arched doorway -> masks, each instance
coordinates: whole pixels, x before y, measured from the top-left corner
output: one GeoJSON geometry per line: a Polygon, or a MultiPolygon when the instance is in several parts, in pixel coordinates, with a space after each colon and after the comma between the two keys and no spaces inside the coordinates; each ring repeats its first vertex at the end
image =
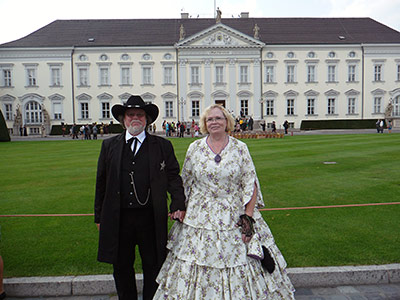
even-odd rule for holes
{"type": "Polygon", "coordinates": [[[29,135],[33,135],[40,134],[40,127],[43,121],[43,116],[41,104],[36,101],[32,100],[27,102],[24,106],[24,123],[27,128],[28,132],[29,135]]]}

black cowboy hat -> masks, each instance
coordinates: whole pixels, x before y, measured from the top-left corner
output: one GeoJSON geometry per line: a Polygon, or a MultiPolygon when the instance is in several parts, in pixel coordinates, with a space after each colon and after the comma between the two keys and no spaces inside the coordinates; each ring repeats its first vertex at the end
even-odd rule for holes
{"type": "Polygon", "coordinates": [[[140,96],[136,95],[131,95],[127,101],[124,105],[117,104],[112,107],[112,113],[115,119],[116,119],[121,122],[121,116],[123,118],[127,109],[132,108],[143,109],[151,120],[150,124],[151,123],[152,123],[157,119],[159,112],[159,110],[157,106],[153,104],[146,104],[142,98],[140,96]]]}

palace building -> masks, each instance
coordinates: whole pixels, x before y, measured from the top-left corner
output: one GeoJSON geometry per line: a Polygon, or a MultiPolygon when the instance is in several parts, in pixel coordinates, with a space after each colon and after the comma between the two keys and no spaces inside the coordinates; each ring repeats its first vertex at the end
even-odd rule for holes
{"type": "Polygon", "coordinates": [[[279,128],[286,119],[292,128],[299,128],[303,120],[345,120],[392,119],[394,127],[400,127],[400,33],[370,18],[251,18],[248,13],[243,13],[237,18],[190,18],[186,12],[178,19],[57,20],[21,39],[0,45],[0,107],[10,132],[17,134],[21,126],[26,126],[29,134],[38,134],[42,125],[49,131],[53,125],[105,123],[114,122],[110,110],[113,105],[127,100],[131,94],[141,95],[145,101],[154,103],[161,109],[156,124],[159,130],[163,121],[172,122],[198,120],[203,110],[212,103],[222,104],[235,116],[242,114],[253,117],[256,122],[263,118],[268,125],[275,121],[279,128]]]}

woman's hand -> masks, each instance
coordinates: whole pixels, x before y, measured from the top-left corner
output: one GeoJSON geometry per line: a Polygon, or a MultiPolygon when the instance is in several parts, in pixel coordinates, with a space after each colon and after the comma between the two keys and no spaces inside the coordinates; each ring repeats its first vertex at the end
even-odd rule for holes
{"type": "Polygon", "coordinates": [[[178,210],[176,211],[168,214],[171,219],[172,220],[176,220],[182,223],[185,216],[185,213],[187,212],[178,210]]]}
{"type": "Polygon", "coordinates": [[[238,221],[237,226],[241,227],[242,238],[243,242],[248,243],[251,239],[254,234],[254,226],[255,220],[250,216],[246,214],[244,214],[240,216],[240,220],[238,221]]]}

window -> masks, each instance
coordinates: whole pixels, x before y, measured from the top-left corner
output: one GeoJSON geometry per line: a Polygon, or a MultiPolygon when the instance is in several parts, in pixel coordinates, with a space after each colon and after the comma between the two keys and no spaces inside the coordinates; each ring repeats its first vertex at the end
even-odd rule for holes
{"type": "Polygon", "coordinates": [[[56,120],[61,120],[62,118],[62,103],[60,102],[55,102],[51,103],[53,104],[53,118],[56,120]]]}
{"type": "Polygon", "coordinates": [[[374,98],[374,113],[377,114],[381,113],[382,97],[378,96],[377,96],[375,97],[374,98]]]}
{"type": "Polygon", "coordinates": [[[59,67],[51,67],[51,86],[55,86],[57,87],[61,86],[61,68],[59,67]]]}
{"type": "Polygon", "coordinates": [[[36,69],[34,68],[29,68],[25,71],[27,71],[27,82],[29,87],[33,87],[37,85],[36,73],[36,69]]]}
{"type": "Polygon", "coordinates": [[[223,73],[224,69],[223,71],[223,66],[216,66],[216,70],[215,68],[216,74],[216,83],[223,83],[224,81],[223,75],[224,75],[223,73]]]}
{"type": "Polygon", "coordinates": [[[12,104],[4,104],[4,108],[5,114],[4,116],[5,120],[9,121],[13,120],[12,108],[12,104]]]}
{"type": "Polygon", "coordinates": [[[200,115],[200,101],[198,100],[192,100],[192,117],[199,117],[200,115]]]}
{"type": "Polygon", "coordinates": [[[266,74],[265,79],[266,77],[265,82],[268,83],[273,83],[274,81],[274,66],[268,65],[266,67],[266,74]]]}
{"type": "Polygon", "coordinates": [[[310,51],[307,56],[310,58],[314,58],[316,56],[315,53],[316,52],[310,51]]]}
{"type": "Polygon", "coordinates": [[[109,67],[107,66],[101,66],[100,69],[100,85],[108,85],[110,84],[109,71],[109,67]]]}
{"type": "Polygon", "coordinates": [[[88,68],[86,67],[79,67],[78,71],[79,81],[79,86],[87,86],[89,85],[88,74],[88,68]]]}
{"type": "Polygon", "coordinates": [[[122,54],[121,56],[121,60],[126,61],[128,61],[130,58],[131,57],[127,54],[122,54]]]}
{"type": "Polygon", "coordinates": [[[247,83],[249,82],[248,73],[248,66],[240,66],[240,78],[239,82],[242,83],[247,83]]]}
{"type": "Polygon", "coordinates": [[[148,66],[144,66],[142,69],[143,79],[143,83],[144,85],[148,85],[152,84],[152,68],[148,66]]]}
{"type": "Polygon", "coordinates": [[[165,117],[173,117],[173,101],[165,101],[165,117]]]}
{"type": "Polygon", "coordinates": [[[295,81],[295,66],[293,65],[288,65],[287,68],[287,81],[285,82],[290,83],[294,83],[295,81]]]}
{"type": "Polygon", "coordinates": [[[354,65],[349,65],[348,68],[348,82],[355,82],[356,80],[356,66],[354,65]]]}
{"type": "Polygon", "coordinates": [[[294,58],[295,54],[294,56],[294,52],[288,52],[287,55],[288,58],[294,58]]]}
{"type": "Polygon", "coordinates": [[[243,111],[243,112],[246,117],[249,113],[248,106],[248,100],[241,100],[240,104],[241,103],[240,109],[241,107],[241,111],[243,111]]]}
{"type": "Polygon", "coordinates": [[[334,65],[329,65],[328,68],[328,82],[335,82],[336,80],[336,66],[334,65]]]}
{"type": "Polygon", "coordinates": [[[266,115],[269,116],[273,116],[274,114],[274,99],[267,99],[266,102],[266,115]]]}
{"type": "Polygon", "coordinates": [[[131,85],[132,81],[131,80],[131,70],[130,66],[122,65],[121,68],[121,84],[124,85],[131,85]]]}
{"type": "MultiPolygon", "coordinates": [[[[400,64],[398,64],[397,67],[397,81],[400,81],[400,64]]],[[[11,80],[10,81],[11,83],[11,80]]]]}
{"type": "Polygon", "coordinates": [[[11,70],[9,69],[3,69],[3,87],[11,87],[12,85],[11,74],[11,70]]]}
{"type": "Polygon", "coordinates": [[[314,115],[315,113],[315,98],[308,98],[307,101],[307,114],[310,115],[314,115]]]}
{"type": "Polygon", "coordinates": [[[191,84],[200,84],[200,82],[199,67],[197,66],[192,66],[191,69],[191,84]]]}
{"type": "Polygon", "coordinates": [[[333,98],[328,98],[328,102],[327,113],[329,115],[331,115],[335,114],[335,100],[337,99],[333,98]]]}
{"type": "Polygon", "coordinates": [[[109,119],[110,117],[110,103],[108,102],[102,102],[101,105],[102,108],[101,115],[103,119],[109,119]]]}
{"type": "Polygon", "coordinates": [[[42,123],[42,113],[41,106],[38,102],[34,101],[31,101],[27,103],[25,107],[25,122],[28,124],[38,124],[42,123]]]}
{"type": "Polygon", "coordinates": [[[173,75],[172,71],[173,71],[172,67],[168,66],[169,67],[164,67],[164,84],[173,84],[173,75]]]}
{"type": "Polygon", "coordinates": [[[81,119],[89,119],[89,103],[87,102],[82,102],[80,103],[81,113],[81,119]]]}
{"type": "Polygon", "coordinates": [[[393,100],[393,111],[392,115],[395,116],[400,116],[400,96],[396,96],[393,100]]]}
{"type": "Polygon", "coordinates": [[[332,58],[336,57],[336,53],[332,51],[331,52],[330,51],[328,55],[331,59],[332,58]]]}
{"type": "Polygon", "coordinates": [[[380,64],[378,64],[374,66],[374,81],[382,81],[382,65],[380,64]]]}
{"type": "Polygon", "coordinates": [[[294,115],[294,104],[295,100],[293,99],[287,99],[287,115],[294,115]]]}
{"type": "Polygon", "coordinates": [[[307,68],[307,82],[316,82],[316,66],[314,65],[308,65],[307,68]]]}
{"type": "Polygon", "coordinates": [[[348,114],[355,114],[356,112],[356,98],[352,97],[351,97],[349,98],[348,99],[348,114]]]}

